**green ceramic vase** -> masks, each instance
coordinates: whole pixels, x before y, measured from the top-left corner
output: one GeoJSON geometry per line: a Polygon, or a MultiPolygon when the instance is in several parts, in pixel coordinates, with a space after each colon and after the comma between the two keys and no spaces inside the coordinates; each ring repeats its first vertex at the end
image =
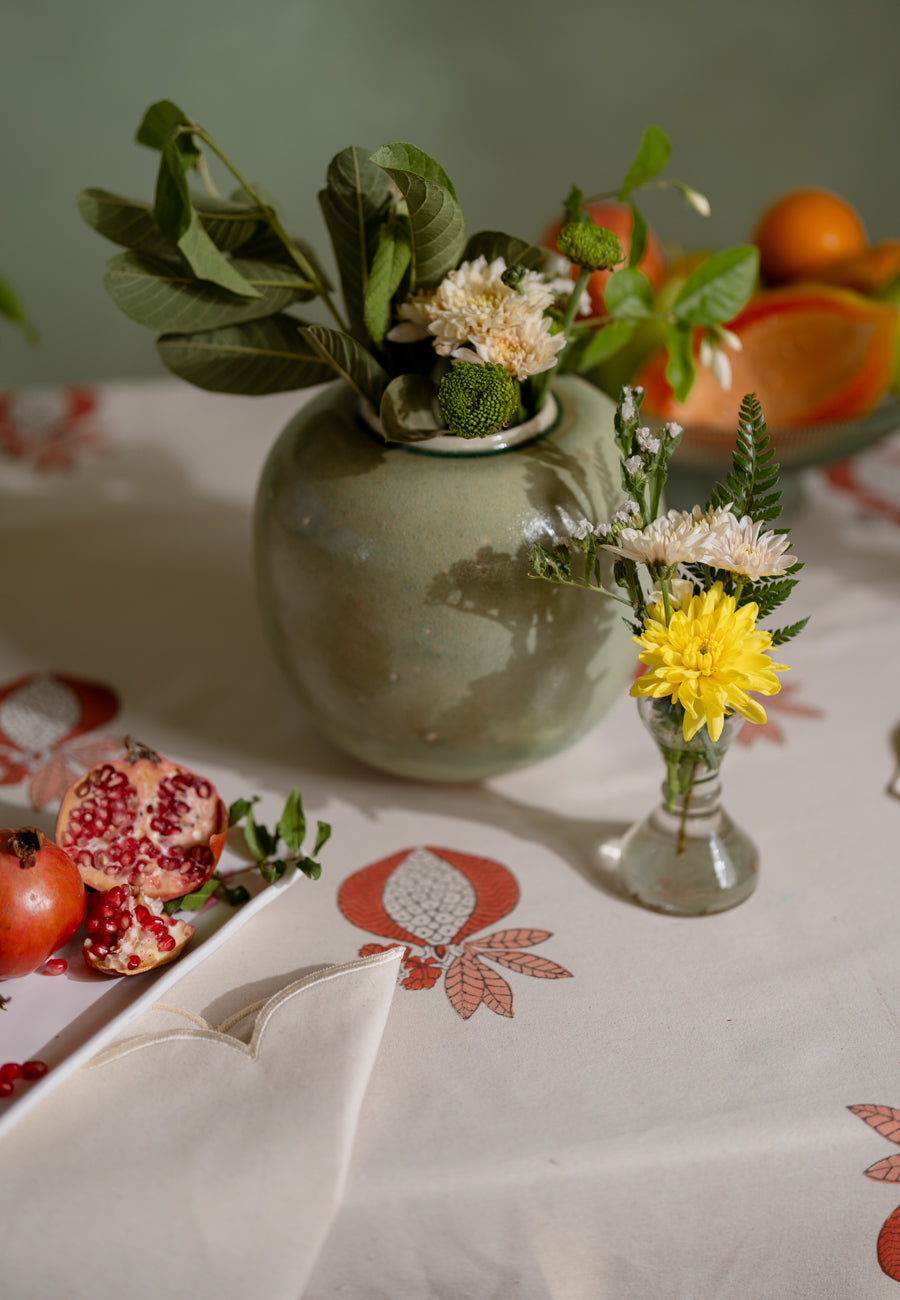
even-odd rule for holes
{"type": "Polygon", "coordinates": [[[345,385],[334,384],[301,408],[272,449],[261,477],[255,516],[255,556],[261,607],[274,653],[317,726],[339,747],[376,768],[401,776],[437,781],[473,781],[533,763],[569,747],[603,716],[629,677],[636,656],[617,603],[602,595],[529,578],[531,546],[572,528],[580,519],[606,520],[621,502],[617,451],[613,439],[613,403],[585,381],[563,375],[553,385],[554,402],[530,425],[481,440],[445,439],[391,446],[363,419],[357,399],[345,385]]]}

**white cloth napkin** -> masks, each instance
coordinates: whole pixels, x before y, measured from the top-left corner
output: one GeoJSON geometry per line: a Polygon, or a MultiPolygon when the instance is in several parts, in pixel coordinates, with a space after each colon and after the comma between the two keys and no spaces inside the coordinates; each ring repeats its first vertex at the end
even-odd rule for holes
{"type": "Polygon", "coordinates": [[[192,1007],[208,1006],[213,989],[206,964],[167,995],[165,1004],[130,1025],[127,1033],[25,1115],[0,1144],[3,1178],[0,1235],[3,1300],[82,1300],[87,1295],[230,1297],[264,1295],[267,1300],[299,1297],[337,1207],[363,1098],[396,984],[399,949],[305,975],[211,1026],[192,1007]]]}

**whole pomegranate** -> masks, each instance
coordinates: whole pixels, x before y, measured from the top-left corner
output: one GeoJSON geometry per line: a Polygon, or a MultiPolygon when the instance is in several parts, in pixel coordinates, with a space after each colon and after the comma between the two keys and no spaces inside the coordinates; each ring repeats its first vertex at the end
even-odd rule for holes
{"type": "Polygon", "coordinates": [[[56,827],[57,842],[71,856],[85,884],[97,890],[108,891],[119,884],[129,884],[147,898],[172,899],[194,891],[210,877],[221,854],[228,828],[228,810],[210,781],[130,740],[124,759],[98,763],[70,787],[62,801],[56,827]]]}
{"type": "Polygon", "coordinates": [[[88,895],[83,952],[86,963],[92,968],[111,974],[138,974],[171,961],[178,957],[195,931],[194,925],[167,915],[160,901],[147,897],[136,891],[128,884],[119,884],[104,892],[90,891],[88,895]]]}
{"type": "Polygon", "coordinates": [[[36,970],[75,933],[85,912],[85,890],[80,874],[67,854],[34,827],[0,830],[0,979],[22,977],[36,970]]]}

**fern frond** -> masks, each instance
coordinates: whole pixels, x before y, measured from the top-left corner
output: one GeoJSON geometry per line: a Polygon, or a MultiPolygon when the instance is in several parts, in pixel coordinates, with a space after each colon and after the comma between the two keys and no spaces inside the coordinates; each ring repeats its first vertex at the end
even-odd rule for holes
{"type": "Polygon", "coordinates": [[[807,617],[790,625],[777,629],[772,632],[772,646],[776,647],[784,644],[795,636],[804,629],[810,619],[807,617]]]}
{"type": "Polygon", "coordinates": [[[722,508],[730,503],[734,514],[738,517],[749,514],[753,519],[765,522],[774,521],[780,512],[781,491],[778,487],[779,466],[774,457],[760,403],[753,393],[746,395],[742,401],[732,465],[724,483],[716,483],[707,502],[707,510],[722,508]]]}

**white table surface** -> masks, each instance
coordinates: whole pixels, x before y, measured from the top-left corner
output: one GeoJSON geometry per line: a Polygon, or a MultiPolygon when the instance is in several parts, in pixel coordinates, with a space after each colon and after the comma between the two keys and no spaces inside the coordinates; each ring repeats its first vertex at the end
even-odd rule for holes
{"type": "MultiPolygon", "coordinates": [[[[3,687],[23,677],[53,673],[113,690],[118,709],[91,740],[130,733],[200,771],[214,771],[224,799],[261,793],[263,817],[275,818],[290,787],[301,786],[308,813],[333,823],[321,881],[286,890],[166,995],[221,1019],[293,978],[392,942],[371,920],[381,884],[359,872],[384,860],[392,920],[424,938],[393,997],[362,1105],[345,1181],[307,1271],[303,1299],[433,1297],[449,1300],[737,1300],[900,1296],[875,1255],[880,1228],[900,1203],[894,1172],[864,1176],[897,1146],[848,1106],[900,1107],[900,436],[879,444],[836,473],[807,472],[791,548],[807,563],[790,614],[811,613],[810,629],[787,649],[792,669],[763,729],[747,728],[722,769],[726,807],[759,843],[760,885],[747,904],[719,916],[685,921],[644,911],[623,897],[600,847],[653,806],[662,776],[660,762],[625,695],[586,739],[553,760],[470,787],[421,785],[378,775],[339,753],[315,732],[285,688],[264,642],[252,587],[249,508],[265,452],[301,398],[230,399],[167,380],[7,395],[0,403],[1,594],[0,731],[3,687]],[[452,934],[477,902],[489,919],[468,936],[485,984],[474,1008],[454,991],[452,934]],[[485,957],[487,936],[512,929],[524,958],[509,966],[485,957]]],[[[78,745],[45,735],[21,759],[26,775],[0,783],[1,824],[52,826],[56,803],[33,806],[62,760],[77,771],[78,745]]],[[[102,1163],[59,1194],[102,1198],[102,1163]]],[[[240,1224],[240,1171],[262,1157],[236,1137],[234,1206],[240,1224]]],[[[0,1287],[13,1300],[32,1294],[20,1276],[0,1287]]],[[[268,1285],[262,1259],[259,1296],[290,1293],[268,1285]]]]}

